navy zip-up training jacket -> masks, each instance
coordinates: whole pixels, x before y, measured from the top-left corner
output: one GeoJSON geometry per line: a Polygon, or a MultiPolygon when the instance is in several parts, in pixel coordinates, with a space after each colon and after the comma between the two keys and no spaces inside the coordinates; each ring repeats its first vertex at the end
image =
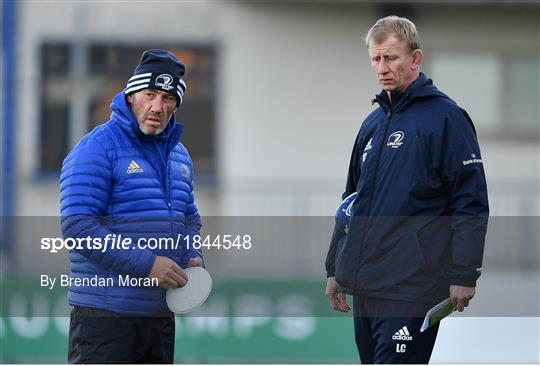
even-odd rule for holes
{"type": "Polygon", "coordinates": [[[185,147],[179,142],[183,128],[182,124],[176,123],[173,115],[166,128],[159,136],[147,136],[142,133],[122,91],[115,96],[111,105],[112,113],[110,121],[97,127],[81,139],[63,162],[60,186],[60,198],[63,234],[65,238],[105,238],[107,234],[131,238],[134,244],[141,238],[173,238],[175,242],[180,234],[179,247],[169,246],[145,248],[136,245],[128,249],[109,248],[105,251],[87,248],[70,250],[71,278],[99,278],[114,282],[111,286],[70,286],[68,293],[68,304],[104,309],[124,314],[147,315],[165,315],[170,313],[165,300],[165,289],[153,286],[122,286],[118,277],[147,278],[157,255],[168,257],[185,269],[190,258],[203,256],[199,250],[187,249],[186,235],[200,234],[201,222],[194,198],[192,161],[185,147]]]}
{"type": "Polygon", "coordinates": [[[358,133],[352,153],[344,198],[355,192],[359,192],[351,208],[351,217],[347,234],[335,228],[326,262],[327,275],[336,277],[337,282],[353,294],[371,297],[427,303],[433,303],[449,296],[449,285],[475,286],[480,273],[489,211],[486,182],[481,155],[474,127],[468,114],[447,96],[438,90],[424,74],[419,76],[404,92],[392,92],[392,104],[385,90],[375,97],[379,107],[368,116],[358,133]]]}

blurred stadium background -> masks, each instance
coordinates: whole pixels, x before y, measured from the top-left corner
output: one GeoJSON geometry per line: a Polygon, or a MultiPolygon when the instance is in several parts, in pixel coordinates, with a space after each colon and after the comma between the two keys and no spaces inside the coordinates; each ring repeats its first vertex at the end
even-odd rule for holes
{"type": "MultiPolygon", "coordinates": [[[[377,18],[392,14],[410,17],[417,25],[426,57],[421,69],[470,113],[478,131],[488,181],[492,216],[485,257],[484,271],[473,306],[486,308],[498,302],[526,310],[481,317],[456,317],[446,320],[434,350],[433,363],[540,363],[539,273],[540,245],[537,237],[539,209],[540,6],[538,1],[304,2],[198,1],[127,2],[123,1],[2,1],[1,178],[2,219],[0,248],[2,315],[0,319],[0,362],[66,362],[66,318],[57,317],[16,316],[20,310],[50,299],[27,297],[21,303],[17,291],[42,271],[67,271],[66,256],[41,257],[34,240],[25,240],[29,227],[12,224],[11,217],[58,217],[58,180],[62,159],[83,134],[108,119],[110,98],[125,85],[144,49],[166,47],[186,63],[188,92],[178,116],[186,125],[184,140],[195,162],[198,207],[204,217],[281,217],[326,217],[324,230],[306,231],[294,246],[276,238],[245,265],[243,257],[208,251],[208,264],[215,277],[230,281],[210,305],[219,308],[245,302],[278,308],[280,301],[294,299],[294,288],[285,300],[268,296],[288,278],[296,278],[292,286],[310,288],[321,304],[325,304],[323,263],[333,215],[343,189],[352,145],[363,118],[372,110],[371,99],[380,89],[370,68],[362,38],[377,18]],[[235,281],[251,278],[254,291],[250,298],[235,298],[235,281]]],[[[275,318],[262,316],[251,318],[178,317],[176,362],[357,362],[350,317],[275,318]]],[[[62,306],[63,298],[47,307],[62,306]]]]}

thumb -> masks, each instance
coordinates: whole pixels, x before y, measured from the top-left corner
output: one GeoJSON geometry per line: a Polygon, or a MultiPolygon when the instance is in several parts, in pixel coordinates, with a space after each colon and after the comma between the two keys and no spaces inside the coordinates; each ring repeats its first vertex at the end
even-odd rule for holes
{"type": "Polygon", "coordinates": [[[201,266],[202,264],[202,259],[199,257],[193,257],[195,258],[190,258],[188,262],[187,267],[194,267],[201,266]]]}

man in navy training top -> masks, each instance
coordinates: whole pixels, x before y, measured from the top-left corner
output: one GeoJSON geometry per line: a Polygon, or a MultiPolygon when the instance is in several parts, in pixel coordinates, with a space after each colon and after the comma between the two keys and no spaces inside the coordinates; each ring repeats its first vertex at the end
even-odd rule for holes
{"type": "Polygon", "coordinates": [[[347,198],[338,212],[349,211],[348,228],[344,231],[343,218],[337,221],[326,260],[327,278],[326,294],[333,309],[344,312],[350,310],[344,291],[352,294],[356,343],[362,363],[429,363],[439,324],[420,333],[423,318],[429,308],[449,297],[455,310],[463,311],[475,294],[476,281],[480,275],[489,210],[486,184],[481,155],[473,123],[467,113],[437,88],[419,69],[423,56],[416,27],[409,19],[391,16],[378,20],[365,37],[372,68],[384,90],[371,102],[379,105],[364,121],[355,141],[349,167],[347,182],[343,198],[347,198]]]}
{"type": "Polygon", "coordinates": [[[187,84],[182,80],[186,68],[175,56],[165,50],[149,50],[144,52],[139,63],[124,89],[115,96],[111,105],[112,112],[110,120],[85,135],[64,160],[61,176],[60,196],[63,237],[104,239],[113,235],[131,238],[134,245],[128,249],[109,246],[105,251],[87,246],[70,251],[71,278],[80,279],[81,286],[74,281],[69,287],[68,301],[73,307],[70,324],[68,359],[69,363],[173,363],[174,353],[175,321],[165,301],[166,288],[183,287],[189,281],[183,268],[202,265],[202,254],[188,246],[187,238],[200,233],[201,221],[194,199],[192,161],[186,149],[180,142],[183,125],[175,121],[175,112],[182,103],[187,84]],[[150,249],[144,245],[135,245],[140,239],[181,238],[179,247],[165,246],[150,249]],[[95,283],[84,284],[83,279],[96,279],[95,283]]]}

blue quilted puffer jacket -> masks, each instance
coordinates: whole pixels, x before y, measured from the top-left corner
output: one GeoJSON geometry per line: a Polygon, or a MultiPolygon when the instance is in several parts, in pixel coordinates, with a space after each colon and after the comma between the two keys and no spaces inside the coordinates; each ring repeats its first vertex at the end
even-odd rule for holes
{"type": "Polygon", "coordinates": [[[191,257],[202,257],[202,252],[187,248],[186,237],[198,234],[201,227],[201,220],[194,200],[192,162],[186,148],[179,142],[184,125],[175,122],[174,114],[163,133],[158,136],[145,136],[141,132],[122,91],[113,98],[111,119],[106,123],[97,127],[83,138],[64,160],[61,174],[60,195],[62,230],[65,238],[104,238],[109,234],[131,238],[134,244],[141,238],[176,238],[180,235],[180,245],[149,249],[133,245],[133,249],[109,248],[105,251],[85,246],[70,251],[71,278],[101,278],[109,285],[69,286],[68,304],[105,309],[119,313],[139,315],[170,315],[165,299],[165,289],[154,286],[128,286],[119,282],[119,278],[147,278],[157,255],[166,256],[185,268],[191,257]]]}

